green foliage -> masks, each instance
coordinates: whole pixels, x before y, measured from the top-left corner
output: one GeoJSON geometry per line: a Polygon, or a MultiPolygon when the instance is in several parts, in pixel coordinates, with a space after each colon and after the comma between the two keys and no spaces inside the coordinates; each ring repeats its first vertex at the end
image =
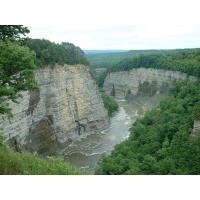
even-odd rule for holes
{"type": "Polygon", "coordinates": [[[200,49],[178,49],[176,50],[135,50],[127,52],[120,53],[100,54],[87,55],[89,61],[90,61],[93,68],[103,67],[107,68],[106,72],[98,77],[97,81],[101,87],[102,86],[105,78],[108,73],[118,71],[126,71],[130,70],[134,68],[142,68],[140,67],[149,68],[164,69],[166,70],[179,71],[189,74],[187,75],[192,75],[200,77],[200,49]]]}
{"type": "Polygon", "coordinates": [[[25,35],[30,32],[28,28],[23,26],[24,25],[0,25],[0,41],[6,41],[6,40],[22,42],[27,39],[26,38],[25,35]]]}
{"type": "Polygon", "coordinates": [[[104,81],[107,75],[107,72],[105,72],[103,73],[97,77],[96,76],[96,81],[99,87],[102,88],[103,88],[104,81]]]}
{"type": "Polygon", "coordinates": [[[7,147],[4,144],[3,146],[0,142],[0,174],[3,175],[79,175],[83,174],[81,171],[70,165],[65,163],[62,159],[48,158],[44,158],[37,156],[35,156],[30,153],[17,153],[12,151],[7,147]]]}
{"type": "Polygon", "coordinates": [[[47,65],[55,65],[56,63],[61,65],[66,64],[83,64],[87,65],[89,64],[85,56],[83,51],[78,47],[77,47],[70,43],[66,43],[64,42],[60,44],[57,44],[44,39],[28,39],[27,44],[28,45],[30,49],[34,50],[36,53],[36,62],[38,66],[43,67],[47,65]]]}
{"type": "Polygon", "coordinates": [[[194,115],[195,119],[196,119],[200,120],[200,103],[198,104],[196,104],[193,110],[194,115]]]}
{"type": "Polygon", "coordinates": [[[186,50],[166,51],[155,54],[145,55],[140,55],[136,57],[125,59],[114,65],[108,70],[111,71],[126,71],[134,68],[138,68],[142,67],[147,68],[155,68],[168,70],[179,71],[186,73],[189,75],[200,76],[200,49],[184,49],[186,50]]]}
{"type": "Polygon", "coordinates": [[[162,53],[172,51],[178,51],[176,50],[130,50],[132,51],[122,52],[115,52],[107,53],[91,54],[87,54],[86,56],[88,60],[91,64],[93,68],[109,68],[115,64],[116,64],[122,60],[128,58],[136,57],[140,55],[148,55],[162,53]]]}
{"type": "Polygon", "coordinates": [[[104,107],[108,110],[108,114],[110,118],[111,117],[118,111],[119,107],[117,102],[114,98],[107,95],[103,92],[101,92],[101,96],[104,104],[104,107]]]}
{"type": "Polygon", "coordinates": [[[0,146],[4,145],[3,144],[3,135],[1,129],[0,130],[0,146]]]}
{"type": "Polygon", "coordinates": [[[200,174],[200,136],[194,137],[190,136],[193,126],[193,122],[195,118],[195,114],[194,110],[200,105],[200,82],[184,81],[182,82],[177,82],[172,88],[168,97],[162,101],[156,108],[149,112],[141,119],[139,119],[135,122],[130,130],[130,135],[128,139],[115,147],[115,148],[110,155],[103,157],[99,164],[99,167],[96,173],[105,174],[200,174]]]}
{"type": "Polygon", "coordinates": [[[20,95],[19,91],[30,90],[35,88],[35,83],[34,79],[33,72],[36,67],[34,63],[35,59],[35,53],[31,51],[28,47],[24,46],[20,41],[20,34],[24,35],[28,29],[20,26],[15,27],[13,26],[4,26],[0,28],[0,38],[1,36],[0,45],[0,114],[10,114],[10,110],[8,106],[8,100],[11,100],[15,102],[20,95]]]}

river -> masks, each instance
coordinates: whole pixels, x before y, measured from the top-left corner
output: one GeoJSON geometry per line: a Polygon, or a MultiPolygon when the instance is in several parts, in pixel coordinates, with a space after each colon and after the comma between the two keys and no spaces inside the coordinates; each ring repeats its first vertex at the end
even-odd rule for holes
{"type": "Polygon", "coordinates": [[[132,125],[135,120],[143,116],[145,112],[151,109],[157,104],[158,104],[163,97],[163,95],[157,95],[150,97],[137,97],[130,102],[124,100],[118,101],[119,105],[119,110],[117,114],[112,118],[111,117],[111,122],[109,128],[97,134],[92,134],[84,138],[79,141],[75,141],[66,149],[65,154],[65,160],[73,165],[82,169],[86,171],[93,172],[99,160],[103,154],[109,154],[113,150],[115,145],[121,142],[127,138],[130,134],[129,129],[132,125]]]}

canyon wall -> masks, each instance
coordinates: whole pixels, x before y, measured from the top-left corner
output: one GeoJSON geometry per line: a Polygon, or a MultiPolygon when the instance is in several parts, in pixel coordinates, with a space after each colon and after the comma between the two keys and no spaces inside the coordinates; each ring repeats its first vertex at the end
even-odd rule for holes
{"type": "Polygon", "coordinates": [[[136,68],[138,69],[133,69],[129,71],[122,71],[109,73],[106,78],[104,82],[104,88],[105,92],[109,95],[115,96],[119,98],[123,99],[128,97],[129,98],[140,95],[152,95],[164,92],[167,90],[172,82],[178,80],[184,80],[188,79],[192,80],[196,80],[196,78],[192,76],[188,76],[187,74],[176,71],[172,71],[159,69],[145,68],[136,68]]]}
{"type": "Polygon", "coordinates": [[[29,151],[47,155],[56,154],[61,153],[63,148],[64,148],[73,141],[92,133],[99,131],[107,127],[109,123],[109,119],[95,82],[91,76],[89,70],[89,68],[83,65],[65,65],[63,66],[54,66],[54,68],[48,67],[36,71],[35,76],[38,86],[38,90],[22,93],[23,98],[19,99],[20,104],[10,103],[13,113],[13,117],[9,118],[3,117],[0,118],[0,126],[3,130],[5,140],[13,146],[14,146],[17,151],[29,151]]]}

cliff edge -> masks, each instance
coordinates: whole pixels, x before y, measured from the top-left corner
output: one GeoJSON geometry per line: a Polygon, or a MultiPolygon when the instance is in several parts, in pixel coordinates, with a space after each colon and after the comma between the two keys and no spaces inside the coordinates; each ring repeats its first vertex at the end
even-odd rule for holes
{"type": "Polygon", "coordinates": [[[132,97],[140,95],[148,95],[152,96],[152,95],[165,92],[173,82],[173,81],[182,80],[196,80],[197,78],[193,76],[190,76],[185,73],[174,71],[160,69],[146,68],[135,68],[137,69],[132,69],[128,71],[124,71],[112,72],[108,74],[104,82],[104,86],[103,86],[106,93],[107,94],[112,96],[116,96],[118,98],[123,99],[127,97],[132,97]]]}
{"type": "Polygon", "coordinates": [[[62,149],[72,142],[72,140],[76,140],[87,135],[103,129],[107,127],[109,123],[108,113],[105,109],[96,84],[90,74],[88,67],[83,65],[67,65],[61,66],[57,65],[52,68],[48,67],[35,71],[35,76],[38,86],[38,90],[23,92],[22,94],[23,98],[19,99],[20,103],[19,104],[9,103],[13,113],[13,117],[9,119],[5,117],[0,117],[0,127],[3,131],[6,141],[12,145],[17,151],[28,151],[35,152],[46,155],[57,154],[62,153],[62,149]]]}

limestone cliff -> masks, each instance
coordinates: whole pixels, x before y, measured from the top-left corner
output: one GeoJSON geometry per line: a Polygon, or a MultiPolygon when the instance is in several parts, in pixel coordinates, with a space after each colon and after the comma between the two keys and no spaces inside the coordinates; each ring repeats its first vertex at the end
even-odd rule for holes
{"type": "Polygon", "coordinates": [[[188,79],[195,80],[196,78],[192,76],[188,76],[187,74],[175,71],[147,68],[136,68],[138,69],[133,69],[129,71],[111,72],[113,73],[108,74],[105,80],[104,85],[104,89],[107,94],[110,95],[116,96],[118,98],[124,98],[128,96],[143,95],[151,95],[164,92],[173,81],[179,80],[183,80],[188,79]]]}
{"type": "Polygon", "coordinates": [[[105,128],[109,122],[107,112],[105,109],[97,87],[89,72],[89,68],[83,65],[65,65],[63,66],[56,66],[37,70],[35,76],[38,86],[38,90],[29,92],[22,93],[23,97],[18,104],[12,103],[10,105],[13,111],[13,117],[9,119],[5,117],[0,118],[0,128],[2,128],[6,138],[6,140],[14,145],[17,150],[26,150],[43,154],[49,154],[60,153],[62,149],[72,141],[105,128]]]}

